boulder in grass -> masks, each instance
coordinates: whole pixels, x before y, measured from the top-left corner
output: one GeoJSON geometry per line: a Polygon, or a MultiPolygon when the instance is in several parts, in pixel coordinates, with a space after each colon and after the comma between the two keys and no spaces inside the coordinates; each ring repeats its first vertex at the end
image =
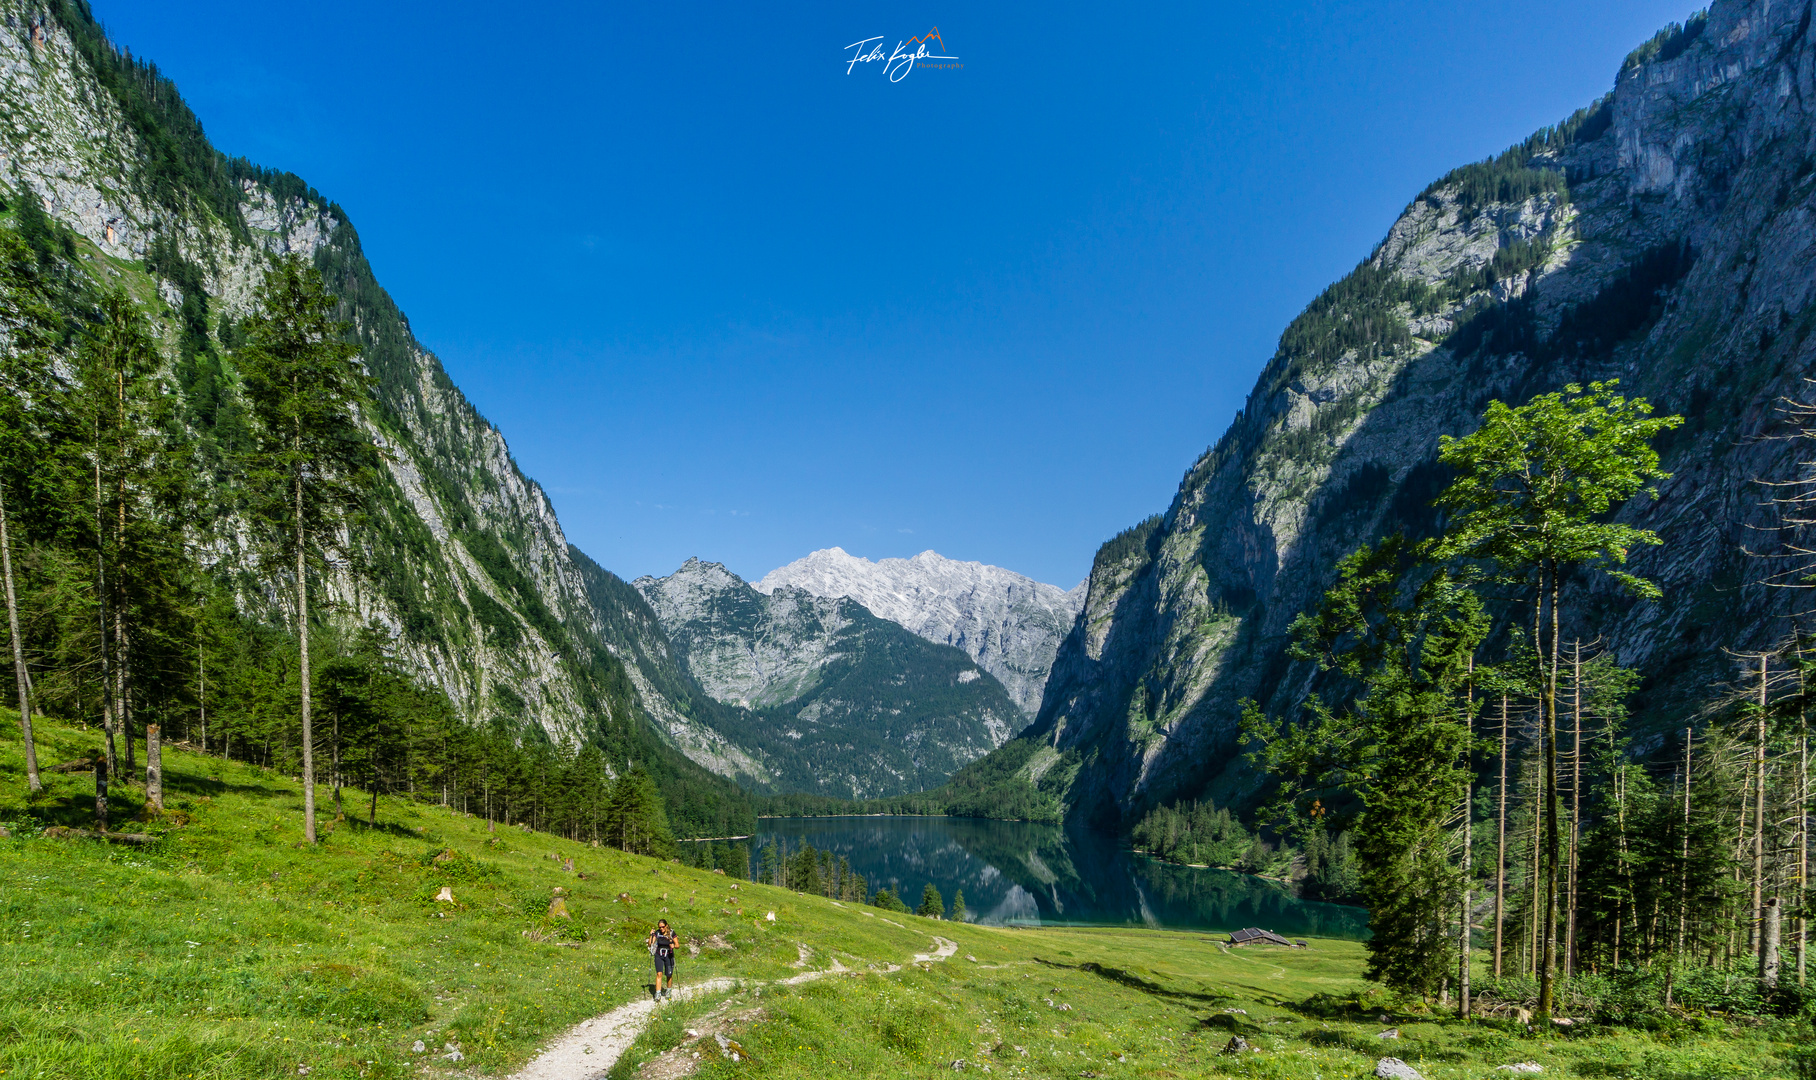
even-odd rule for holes
{"type": "Polygon", "coordinates": [[[1250,1045],[1242,1036],[1233,1036],[1225,1045],[1220,1052],[1223,1056],[1236,1056],[1248,1052],[1254,1052],[1255,1048],[1250,1045]]]}
{"type": "Polygon", "coordinates": [[[454,903],[454,897],[452,893],[451,886],[443,885],[434,899],[437,902],[454,903]]]}
{"type": "Polygon", "coordinates": [[[565,902],[565,898],[558,895],[551,900],[547,913],[549,918],[571,919],[571,916],[565,902]]]}
{"type": "Polygon", "coordinates": [[[1373,1075],[1380,1080],[1423,1080],[1421,1074],[1402,1060],[1394,1057],[1387,1057],[1378,1061],[1373,1075]]]}
{"type": "Polygon", "coordinates": [[[1507,1071],[1517,1073],[1528,1073],[1535,1074],[1543,1072],[1543,1066],[1535,1062],[1527,1061],[1497,1067],[1497,1071],[1507,1071]]]}

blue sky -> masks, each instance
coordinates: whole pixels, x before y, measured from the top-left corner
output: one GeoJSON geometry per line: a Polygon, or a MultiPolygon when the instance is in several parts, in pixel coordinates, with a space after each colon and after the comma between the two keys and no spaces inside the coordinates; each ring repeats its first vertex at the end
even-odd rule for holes
{"type": "Polygon", "coordinates": [[[1449,168],[1497,151],[1606,91],[1624,54],[1691,6],[1651,0],[1131,5],[886,4],[660,5],[314,2],[303,7],[200,0],[94,0],[112,37],[172,75],[222,150],[298,174],[349,211],[379,277],[456,380],[552,497],[570,540],[621,575],[664,574],[695,554],[749,577],[828,545],[877,559],[932,549],[1071,586],[1103,539],[1168,504],[1185,469],[1225,429],[1289,318],[1369,251],[1414,193],[1449,168]],[[874,62],[847,73],[848,43],[882,34],[888,46],[936,27],[958,70],[915,70],[892,84],[874,62]]]}

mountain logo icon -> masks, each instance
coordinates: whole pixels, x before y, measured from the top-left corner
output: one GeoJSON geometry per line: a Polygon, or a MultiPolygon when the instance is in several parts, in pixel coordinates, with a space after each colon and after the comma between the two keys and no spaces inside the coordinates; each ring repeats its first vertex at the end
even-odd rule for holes
{"type": "Polygon", "coordinates": [[[887,49],[885,35],[872,36],[845,46],[850,52],[847,58],[847,75],[852,74],[859,63],[883,62],[882,70],[889,82],[899,82],[910,72],[920,67],[947,70],[962,68],[959,57],[945,53],[946,46],[939,28],[935,25],[926,34],[899,40],[893,50],[887,49]]]}

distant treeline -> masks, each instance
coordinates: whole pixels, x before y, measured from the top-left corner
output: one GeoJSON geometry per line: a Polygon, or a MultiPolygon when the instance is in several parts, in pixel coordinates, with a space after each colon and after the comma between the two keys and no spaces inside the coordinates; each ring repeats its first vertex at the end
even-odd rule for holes
{"type": "Polygon", "coordinates": [[[815,849],[804,837],[792,844],[785,838],[774,838],[761,847],[753,860],[750,845],[743,840],[681,842],[676,845],[677,858],[686,865],[707,870],[718,870],[733,878],[744,879],[847,902],[859,903],[897,912],[963,919],[966,908],[962,890],[957,893],[949,910],[935,885],[930,882],[923,887],[920,905],[912,909],[889,888],[871,892],[868,880],[853,870],[848,859],[827,850],[815,849]]]}

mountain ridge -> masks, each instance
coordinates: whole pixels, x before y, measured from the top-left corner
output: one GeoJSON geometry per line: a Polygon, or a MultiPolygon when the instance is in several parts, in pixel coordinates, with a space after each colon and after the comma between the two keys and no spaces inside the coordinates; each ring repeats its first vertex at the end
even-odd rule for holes
{"type": "Polygon", "coordinates": [[[1024,719],[998,681],[958,649],[924,640],[847,597],[823,597],[786,585],[763,594],[720,564],[691,558],[665,578],[641,577],[630,584],[647,600],[686,671],[721,708],[714,728],[771,772],[771,791],[862,798],[896,795],[938,786],[958,769],[1009,739],[1024,719]]]}
{"type": "Polygon", "coordinates": [[[1000,681],[1030,720],[1036,714],[1055,652],[1082,605],[1085,582],[1067,591],[990,564],[949,559],[930,549],[907,559],[889,558],[872,561],[834,547],[820,550],[769,572],[752,586],[765,594],[789,585],[823,597],[844,596],[857,600],[873,613],[898,624],[932,642],[959,647],[1000,681]]]}
{"type": "Polygon", "coordinates": [[[1669,727],[1733,674],[1721,650],[1756,648],[1778,635],[1794,599],[1760,586],[1742,548],[1778,528],[1756,484],[1797,475],[1790,442],[1770,439],[1782,400],[1807,400],[1805,379],[1816,365],[1816,259],[1816,148],[1808,102],[1816,102],[1816,51],[1808,6],[1720,0],[1702,17],[1666,29],[1627,58],[1610,94],[1494,158],[1457,168],[1419,193],[1357,269],[1322,292],[1288,327],[1234,423],[1186,472],[1168,509],[1103,545],[1094,561],[1083,614],[1059,650],[1037,721],[993,758],[1014,769],[1012,783],[1064,801],[1071,819],[1116,827],[1159,802],[1204,797],[1240,807],[1257,798],[1267,782],[1244,761],[1238,735],[1239,701],[1252,699],[1273,716],[1293,716],[1311,693],[1340,690],[1329,676],[1285,654],[1289,624],[1321,595],[1342,555],[1387,532],[1429,535],[1439,522],[1431,503],[1448,475],[1435,459],[1438,436],[1471,431],[1490,398],[1517,403],[1572,382],[1610,379],[1688,421],[1658,444],[1669,472],[1655,503],[1636,497],[1617,517],[1659,531],[1665,545],[1633,553],[1633,569],[1664,587],[1662,602],[1633,604],[1597,587],[1567,617],[1566,636],[1601,637],[1617,659],[1646,676],[1633,702],[1637,754],[1655,752],[1669,727]]]}

